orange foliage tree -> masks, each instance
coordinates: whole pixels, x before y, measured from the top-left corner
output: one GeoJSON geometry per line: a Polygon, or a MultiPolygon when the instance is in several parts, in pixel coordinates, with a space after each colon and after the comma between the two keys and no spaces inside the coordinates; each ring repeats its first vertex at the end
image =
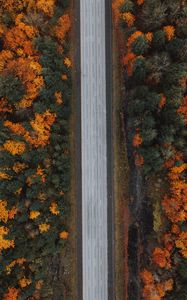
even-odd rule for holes
{"type": "Polygon", "coordinates": [[[130,0],[128,1],[112,1],[116,27],[122,22],[125,41],[124,54],[121,60],[124,68],[125,88],[126,92],[127,118],[133,121],[127,129],[127,135],[133,147],[135,165],[142,169],[142,175],[156,175],[167,184],[167,190],[161,202],[161,208],[163,224],[166,228],[158,236],[158,245],[152,251],[150,258],[150,270],[144,270],[141,275],[143,284],[143,298],[149,300],[159,300],[166,296],[166,292],[173,290],[173,279],[165,280],[167,274],[173,275],[177,267],[177,262],[186,258],[186,247],[187,193],[186,172],[187,166],[185,162],[186,146],[187,99],[186,94],[187,85],[186,74],[187,70],[185,44],[186,35],[183,31],[186,23],[185,1],[175,0],[175,9],[172,1],[166,1],[154,0],[150,2],[143,0],[130,0]],[[131,136],[132,126],[135,133],[131,136]],[[137,125],[139,129],[136,131],[137,125]]]}
{"type": "Polygon", "coordinates": [[[69,142],[69,122],[71,94],[71,74],[72,62],[68,47],[63,46],[69,43],[69,32],[71,28],[71,21],[67,4],[62,4],[54,0],[6,0],[0,0],[0,37],[1,41],[0,62],[0,145],[0,192],[1,196],[0,205],[0,251],[1,255],[0,286],[0,299],[6,300],[31,299],[39,298],[44,281],[48,275],[48,262],[50,258],[64,247],[69,234],[65,220],[68,206],[67,195],[70,183],[69,178],[70,159],[69,142]]]}

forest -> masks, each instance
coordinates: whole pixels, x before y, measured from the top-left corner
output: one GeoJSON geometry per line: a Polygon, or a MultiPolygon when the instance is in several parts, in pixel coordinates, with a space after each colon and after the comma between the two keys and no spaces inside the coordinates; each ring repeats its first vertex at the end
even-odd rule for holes
{"type": "Polygon", "coordinates": [[[116,0],[112,2],[116,30],[121,31],[121,40],[120,44],[121,50],[120,62],[123,76],[122,85],[125,90],[123,97],[123,109],[126,131],[129,162],[131,182],[135,179],[139,186],[139,197],[136,193],[134,202],[130,207],[135,228],[137,229],[140,246],[136,257],[138,265],[133,268],[138,273],[129,286],[129,299],[139,299],[134,290],[140,289],[141,298],[147,300],[155,300],[166,299],[170,300],[187,299],[186,285],[187,281],[187,203],[186,162],[187,154],[186,149],[187,133],[186,128],[187,116],[187,1],[157,0],[116,0]],[[140,211],[136,214],[138,205],[140,211]]]}
{"type": "Polygon", "coordinates": [[[42,293],[47,289],[48,267],[50,259],[65,247],[69,236],[67,223],[70,207],[67,196],[70,188],[70,165],[71,161],[69,139],[69,119],[71,110],[72,64],[70,53],[70,45],[71,17],[69,13],[69,1],[41,0],[0,0],[0,200],[0,299],[7,300],[27,299],[29,300],[42,299],[42,293]]]}

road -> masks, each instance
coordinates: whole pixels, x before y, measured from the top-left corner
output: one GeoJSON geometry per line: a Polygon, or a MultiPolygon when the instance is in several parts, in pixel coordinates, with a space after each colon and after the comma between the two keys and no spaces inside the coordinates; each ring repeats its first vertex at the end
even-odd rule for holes
{"type": "Polygon", "coordinates": [[[107,182],[107,124],[106,101],[106,52],[105,29],[105,0],[80,0],[80,31],[81,43],[80,47],[81,59],[81,122],[82,180],[82,264],[83,300],[108,300],[108,238],[107,209],[108,205],[107,182]]]}

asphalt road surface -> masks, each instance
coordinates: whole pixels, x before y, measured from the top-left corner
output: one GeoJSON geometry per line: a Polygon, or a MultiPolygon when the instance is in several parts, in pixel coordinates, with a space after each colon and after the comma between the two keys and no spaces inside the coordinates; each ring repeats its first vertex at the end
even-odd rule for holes
{"type": "Polygon", "coordinates": [[[106,105],[106,84],[105,23],[105,0],[80,0],[80,23],[81,27],[80,31],[81,43],[80,49],[81,51],[81,128],[82,170],[82,262],[83,300],[108,300],[108,252],[107,221],[107,138],[106,105]]]}

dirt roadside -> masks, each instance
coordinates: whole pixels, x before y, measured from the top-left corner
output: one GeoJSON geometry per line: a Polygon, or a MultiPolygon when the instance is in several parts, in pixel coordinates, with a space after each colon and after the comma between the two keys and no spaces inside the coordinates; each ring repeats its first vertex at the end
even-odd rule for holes
{"type": "Polygon", "coordinates": [[[71,0],[70,14],[72,22],[72,28],[70,36],[71,43],[70,54],[72,61],[73,68],[72,69],[72,92],[71,107],[70,126],[69,130],[70,134],[71,167],[71,184],[69,196],[70,208],[70,212],[68,221],[69,238],[67,246],[62,250],[60,257],[60,265],[59,269],[60,271],[58,283],[53,288],[53,300],[57,300],[61,299],[66,300],[78,299],[78,273],[77,238],[77,219],[78,195],[77,172],[78,168],[77,164],[78,160],[78,147],[77,143],[78,138],[76,129],[78,120],[77,103],[78,94],[77,89],[77,61],[78,51],[76,46],[77,44],[77,5],[74,0],[71,0]]]}
{"type": "Polygon", "coordinates": [[[121,60],[121,56],[123,53],[123,40],[122,33],[113,25],[113,95],[113,138],[114,160],[114,188],[115,210],[115,290],[116,300],[128,300],[128,284],[129,280],[128,259],[128,238],[130,218],[129,209],[129,169],[126,145],[126,135],[124,129],[124,121],[123,109],[124,101],[123,78],[121,60]]]}
{"type": "Polygon", "coordinates": [[[78,230],[77,221],[79,201],[80,197],[78,187],[79,186],[78,181],[80,177],[77,173],[78,173],[79,169],[78,160],[79,162],[80,151],[78,143],[79,139],[79,130],[77,129],[77,125],[80,121],[79,118],[78,105],[77,101],[79,93],[78,87],[79,89],[78,78],[78,62],[79,50],[77,46],[78,35],[77,30],[79,19],[78,21],[79,8],[77,3],[75,3],[75,0],[71,0],[71,11],[70,11],[72,23],[71,40],[71,49],[70,54],[73,62],[72,83],[73,83],[72,88],[71,118],[70,119],[70,131],[71,165],[71,184],[70,201],[71,209],[69,231],[70,233],[69,246],[66,251],[65,255],[66,263],[66,271],[64,277],[67,292],[64,296],[64,300],[78,299],[78,258],[79,260],[78,251],[78,230]]]}

